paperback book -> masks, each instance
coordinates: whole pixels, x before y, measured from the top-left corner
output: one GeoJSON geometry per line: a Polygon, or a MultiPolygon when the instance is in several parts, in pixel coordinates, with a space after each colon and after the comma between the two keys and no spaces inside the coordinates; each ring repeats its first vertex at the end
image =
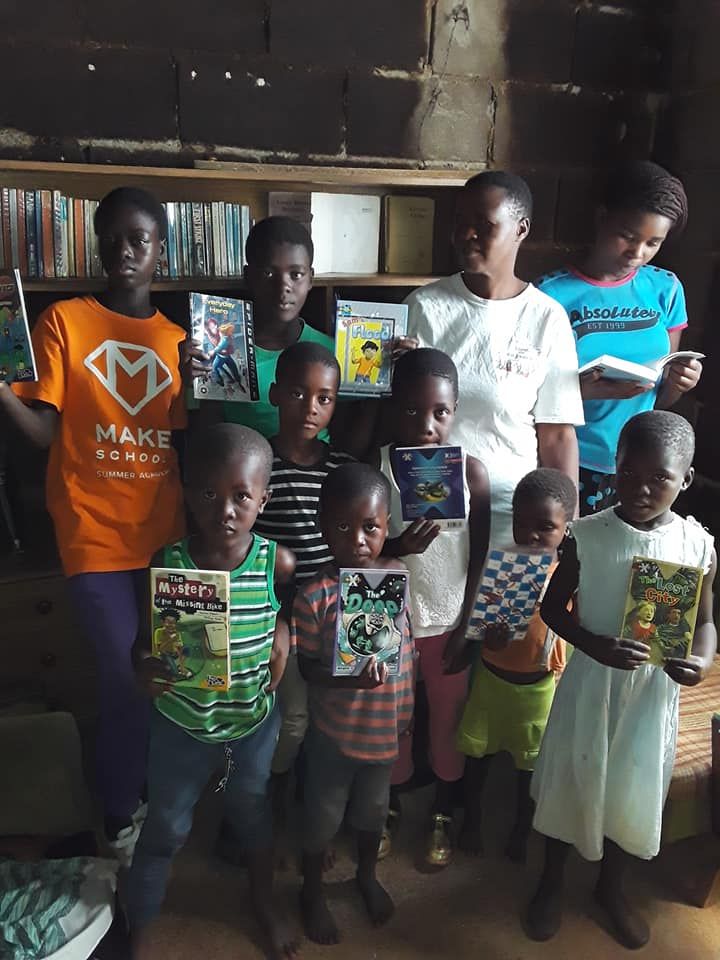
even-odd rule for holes
{"type": "Polygon", "coordinates": [[[393,469],[400,493],[403,521],[410,522],[420,519],[430,520],[437,523],[444,529],[461,529],[465,527],[466,514],[463,455],[460,446],[425,446],[421,447],[397,447],[393,452],[393,469]]]}
{"type": "Polygon", "coordinates": [[[646,642],[651,647],[650,662],[661,667],[668,658],[686,658],[689,654],[694,634],[704,573],[700,568],[635,556],[632,563],[621,631],[621,637],[646,642]]]}
{"type": "Polygon", "coordinates": [[[333,676],[355,676],[361,673],[370,656],[375,656],[378,662],[385,663],[391,676],[397,674],[400,664],[403,620],[406,616],[409,575],[407,570],[341,568],[339,572],[339,586],[335,652],[332,670],[333,676]]]}
{"type": "Polygon", "coordinates": [[[466,635],[474,640],[482,640],[487,626],[491,624],[505,625],[509,632],[511,642],[521,640],[525,637],[530,620],[542,597],[554,559],[553,554],[507,551],[491,549],[488,554],[484,571],[481,578],[474,608],[466,635]]]}
{"type": "Polygon", "coordinates": [[[346,300],[337,300],[336,316],[335,353],[341,370],[340,394],[348,396],[381,396],[390,394],[392,371],[392,350],[393,340],[407,333],[408,309],[405,304],[395,304],[346,300]]]}
{"type": "Polygon", "coordinates": [[[194,379],[194,395],[196,399],[231,401],[257,401],[259,397],[255,354],[252,306],[251,302],[199,293],[190,293],[191,326],[193,339],[199,342],[209,358],[210,370],[204,375],[194,379]]]}
{"type": "Polygon", "coordinates": [[[693,351],[677,351],[661,358],[653,364],[645,365],[629,361],[609,355],[603,355],[579,368],[579,375],[595,371],[600,372],[601,376],[606,379],[625,380],[643,382],[654,384],[660,379],[666,366],[676,361],[702,360],[706,355],[693,351]]]}
{"type": "Polygon", "coordinates": [[[209,690],[228,690],[231,678],[229,628],[230,624],[229,603],[230,590],[229,573],[220,571],[186,570],[175,568],[151,568],[151,590],[152,655],[162,661],[174,685],[209,690]]]}
{"type": "Polygon", "coordinates": [[[15,269],[11,274],[0,276],[0,379],[9,382],[19,382],[38,381],[37,371],[25,306],[21,278],[19,269],[15,269]]]}

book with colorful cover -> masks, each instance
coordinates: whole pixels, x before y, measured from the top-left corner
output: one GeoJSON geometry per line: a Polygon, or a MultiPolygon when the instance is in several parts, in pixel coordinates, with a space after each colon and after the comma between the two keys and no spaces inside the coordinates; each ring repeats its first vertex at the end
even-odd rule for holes
{"type": "Polygon", "coordinates": [[[338,300],[336,311],[335,353],[341,370],[340,394],[348,396],[381,396],[390,394],[392,370],[392,343],[394,338],[403,336],[407,334],[408,305],[347,300],[338,300]]]}
{"type": "Polygon", "coordinates": [[[483,573],[479,585],[474,609],[470,619],[467,636],[474,640],[482,640],[487,626],[493,624],[504,625],[508,628],[511,642],[521,640],[525,637],[530,620],[542,598],[555,557],[551,554],[523,551],[506,551],[492,548],[488,553],[483,573]]]}
{"type": "Polygon", "coordinates": [[[465,528],[466,513],[463,454],[460,446],[446,446],[398,447],[393,451],[393,469],[400,493],[403,521],[410,522],[421,519],[437,522],[443,529],[452,530],[465,528]]]}
{"type": "Polygon", "coordinates": [[[645,642],[651,647],[650,662],[661,667],[669,657],[685,659],[689,655],[694,634],[703,580],[703,572],[701,568],[639,556],[635,556],[632,562],[621,630],[621,637],[645,642]]]}
{"type": "Polygon", "coordinates": [[[37,371],[25,306],[20,270],[16,268],[12,273],[0,276],[0,379],[9,382],[26,382],[38,380],[37,371]]]}
{"type": "Polygon", "coordinates": [[[399,672],[404,618],[407,614],[408,570],[341,568],[339,574],[338,608],[336,623],[336,638],[332,674],[338,677],[360,675],[369,657],[374,655],[378,662],[385,663],[391,676],[399,672]]]}
{"type": "Polygon", "coordinates": [[[172,684],[182,687],[210,690],[229,690],[231,678],[230,653],[230,586],[229,573],[222,571],[188,570],[180,568],[151,568],[151,643],[152,655],[160,660],[167,670],[172,684]]]}
{"type": "Polygon", "coordinates": [[[190,293],[191,326],[193,339],[197,340],[210,359],[211,368],[207,375],[194,379],[194,396],[198,399],[230,401],[257,401],[259,397],[253,328],[252,303],[246,301],[199,293],[190,293]]]}

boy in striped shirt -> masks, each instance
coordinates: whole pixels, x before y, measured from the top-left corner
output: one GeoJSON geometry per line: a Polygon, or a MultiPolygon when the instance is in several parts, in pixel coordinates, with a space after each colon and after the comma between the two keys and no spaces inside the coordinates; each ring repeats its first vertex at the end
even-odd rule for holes
{"type": "MultiPolygon", "coordinates": [[[[335,408],[340,378],[340,370],[335,356],[322,344],[306,341],[289,346],[279,357],[274,380],[269,392],[270,402],[278,409],[279,431],[270,441],[274,454],[269,487],[271,498],[254,525],[255,532],[292,550],[296,558],[296,581],[300,586],[333,558],[320,529],[318,514],[320,491],[324,479],[339,465],[354,462],[353,458],[317,438],[328,427],[335,408]]],[[[284,832],[290,774],[305,736],[308,724],[308,702],[307,687],[299,672],[296,658],[292,650],[278,693],[282,710],[282,724],[272,767],[276,831],[284,832]]]]}
{"type": "Polygon", "coordinates": [[[331,668],[335,643],[339,567],[387,569],[403,566],[397,559],[380,556],[388,533],[390,486],[386,477],[370,465],[356,463],[339,467],[327,476],[320,493],[320,521],[322,533],[335,559],[302,585],[294,603],[290,641],[297,644],[299,667],[310,688],[310,729],[306,742],[307,764],[304,803],[302,912],[307,936],[318,943],[330,944],[339,942],[339,932],[325,900],[321,878],[325,851],[342,823],[347,807],[349,824],[357,831],[358,851],[357,882],[371,920],[378,925],[388,920],[394,911],[392,900],[375,876],[381,834],[387,814],[391,770],[398,753],[398,735],[409,726],[413,708],[413,643],[407,616],[403,633],[398,674],[388,677],[387,667],[370,657],[360,676],[335,678],[331,668]]]}
{"type": "MultiPolygon", "coordinates": [[[[246,855],[252,904],[257,918],[269,940],[272,957],[288,959],[297,956],[297,941],[288,934],[273,905],[272,824],[267,802],[267,789],[280,720],[274,692],[284,669],[289,637],[287,623],[277,617],[281,606],[277,596],[292,583],[295,563],[292,552],[251,532],[254,522],[267,503],[272,451],[266,440],[249,428],[233,424],[219,424],[193,436],[187,451],[185,497],[193,522],[193,535],[161,550],[151,561],[154,566],[230,571],[230,619],[231,683],[227,691],[172,687],[169,669],[151,654],[147,624],[136,644],[135,659],[139,683],[154,699],[148,765],[148,813],[136,847],[128,881],[126,908],[135,958],[147,924],[158,914],[164,897],[172,859],[190,833],[194,808],[209,779],[218,769],[225,768],[220,787],[224,792],[225,814],[246,855]]],[[[140,622],[148,620],[149,597],[140,622]]]]}

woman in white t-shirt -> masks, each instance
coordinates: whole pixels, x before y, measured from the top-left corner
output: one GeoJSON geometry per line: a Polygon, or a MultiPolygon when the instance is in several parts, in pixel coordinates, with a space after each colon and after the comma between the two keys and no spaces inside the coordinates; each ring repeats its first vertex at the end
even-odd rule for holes
{"type": "Polygon", "coordinates": [[[499,171],[488,171],[469,179],[459,196],[452,242],[461,265],[461,272],[418,289],[409,296],[409,336],[417,338],[421,346],[434,347],[452,356],[459,372],[459,403],[452,440],[486,464],[490,475],[492,504],[491,542],[501,547],[512,543],[511,503],[513,490],[522,477],[538,466],[559,468],[577,483],[578,451],[574,425],[584,423],[576,350],[566,311],[555,301],[514,274],[519,246],[529,233],[533,201],[528,186],[520,177],[499,171]]]}

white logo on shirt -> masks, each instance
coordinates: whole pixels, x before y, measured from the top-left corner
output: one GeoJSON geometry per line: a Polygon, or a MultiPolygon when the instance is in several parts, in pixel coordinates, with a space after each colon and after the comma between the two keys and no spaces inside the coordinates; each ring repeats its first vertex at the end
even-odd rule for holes
{"type": "Polygon", "coordinates": [[[95,350],[85,358],[84,364],[103,385],[115,400],[131,415],[135,415],[152,400],[172,384],[172,375],[170,370],[151,348],[107,339],[95,350]],[[146,377],[144,394],[138,399],[135,393],[131,401],[120,393],[118,387],[118,369],[122,369],[129,378],[134,378],[143,373],[146,377]]]}

